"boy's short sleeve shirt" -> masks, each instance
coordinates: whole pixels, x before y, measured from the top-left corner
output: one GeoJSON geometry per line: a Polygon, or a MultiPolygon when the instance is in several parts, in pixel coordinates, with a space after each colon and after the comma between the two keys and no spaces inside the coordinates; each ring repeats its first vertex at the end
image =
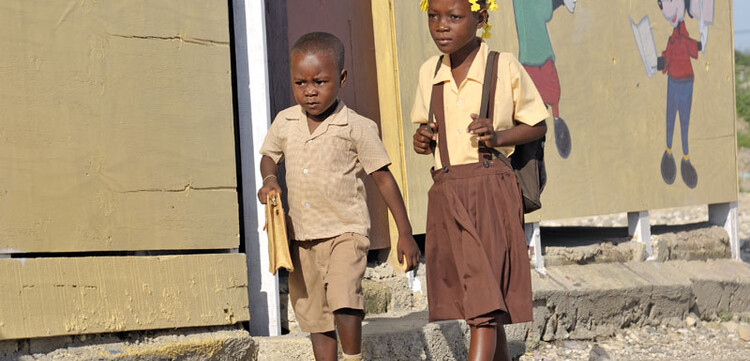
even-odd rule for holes
{"type": "Polygon", "coordinates": [[[287,197],[291,222],[290,228],[295,240],[313,240],[333,237],[348,232],[368,235],[370,225],[364,182],[364,176],[390,164],[390,160],[379,136],[377,125],[372,121],[347,108],[340,99],[336,110],[310,134],[306,115],[298,104],[279,112],[270,128],[259,153],[271,158],[277,163],[284,161],[286,171],[287,197]]]}
{"type": "MultiPolygon", "coordinates": [[[[430,58],[421,66],[415,101],[411,113],[411,122],[422,124],[427,123],[428,113],[433,84],[445,82],[443,93],[446,125],[445,133],[451,162],[454,165],[478,162],[478,145],[475,137],[465,131],[472,120],[470,114],[479,114],[486,61],[489,49],[483,41],[465,79],[459,86],[455,82],[451,73],[450,56],[444,56],[440,68],[435,75],[435,68],[438,60],[437,56],[430,58]]],[[[533,126],[549,117],[549,113],[534,83],[517,59],[509,53],[500,53],[498,60],[498,78],[495,97],[493,124],[496,131],[505,130],[513,127],[515,121],[533,126]]],[[[514,146],[496,148],[508,157],[514,152],[514,146]]],[[[439,150],[436,146],[435,162],[437,168],[441,168],[439,150]]]]}

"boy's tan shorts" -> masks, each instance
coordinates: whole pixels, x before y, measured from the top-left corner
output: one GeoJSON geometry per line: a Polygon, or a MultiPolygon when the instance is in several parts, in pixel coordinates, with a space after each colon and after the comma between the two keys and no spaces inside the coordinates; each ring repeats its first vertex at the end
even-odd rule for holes
{"type": "Polygon", "coordinates": [[[289,274],[290,297],[298,323],[303,331],[313,333],[329,332],[335,330],[333,311],[345,308],[364,310],[364,299],[360,282],[364,276],[370,243],[367,237],[354,233],[345,233],[332,238],[312,241],[294,241],[291,245],[291,255],[295,270],[289,274]]]}

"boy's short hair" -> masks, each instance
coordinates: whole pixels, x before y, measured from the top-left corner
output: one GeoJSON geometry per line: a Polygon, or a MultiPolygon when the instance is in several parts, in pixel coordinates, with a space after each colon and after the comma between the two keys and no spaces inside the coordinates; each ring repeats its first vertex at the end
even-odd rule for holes
{"type": "Polygon", "coordinates": [[[295,42],[290,52],[291,56],[297,53],[318,53],[322,52],[330,54],[337,65],[339,71],[344,70],[344,61],[345,51],[344,46],[340,39],[330,33],[322,32],[312,32],[303,35],[295,42]]]}

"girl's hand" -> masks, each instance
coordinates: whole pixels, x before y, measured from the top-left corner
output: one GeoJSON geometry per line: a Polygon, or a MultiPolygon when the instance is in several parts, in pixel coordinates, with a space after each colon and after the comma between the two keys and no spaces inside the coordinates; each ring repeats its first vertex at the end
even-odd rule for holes
{"type": "Polygon", "coordinates": [[[275,176],[269,176],[264,182],[264,184],[258,192],[258,198],[261,204],[266,204],[267,200],[268,193],[273,190],[280,197],[282,193],[281,188],[275,176]]]}
{"type": "Polygon", "coordinates": [[[429,125],[425,124],[419,126],[415,132],[413,136],[413,146],[416,153],[421,154],[431,154],[430,141],[437,141],[437,127],[435,123],[430,123],[429,125]]]}
{"type": "Polygon", "coordinates": [[[484,142],[486,147],[497,147],[501,145],[498,138],[498,134],[494,129],[492,122],[486,118],[479,118],[477,114],[472,114],[470,115],[473,120],[469,125],[467,129],[467,133],[476,135],[478,142],[484,142]]]}

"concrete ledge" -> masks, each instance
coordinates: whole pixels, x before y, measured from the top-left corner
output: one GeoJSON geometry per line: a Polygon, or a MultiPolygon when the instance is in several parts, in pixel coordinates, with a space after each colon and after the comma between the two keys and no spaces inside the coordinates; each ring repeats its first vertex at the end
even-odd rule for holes
{"type": "Polygon", "coordinates": [[[174,332],[162,331],[151,333],[137,332],[88,336],[61,337],[13,341],[4,341],[0,346],[0,361],[39,361],[63,360],[86,361],[128,361],[161,360],[230,361],[255,361],[256,341],[246,331],[235,328],[206,328],[174,332]]]}
{"type": "MultiPolygon", "coordinates": [[[[512,355],[518,355],[541,340],[587,339],[612,335],[614,331],[623,327],[661,324],[682,325],[688,313],[693,312],[705,320],[717,319],[723,313],[737,313],[750,312],[750,265],[732,260],[706,261],[635,262],[549,267],[546,276],[532,271],[534,314],[534,323],[506,326],[512,355]]],[[[312,349],[307,335],[298,333],[279,337],[250,337],[244,330],[221,328],[144,334],[118,334],[0,342],[0,360],[127,360],[140,361],[163,360],[259,361],[312,360],[312,349]]],[[[463,360],[468,352],[468,326],[462,321],[427,323],[426,311],[407,314],[372,315],[367,317],[363,329],[363,351],[367,360],[463,360]]]]}

